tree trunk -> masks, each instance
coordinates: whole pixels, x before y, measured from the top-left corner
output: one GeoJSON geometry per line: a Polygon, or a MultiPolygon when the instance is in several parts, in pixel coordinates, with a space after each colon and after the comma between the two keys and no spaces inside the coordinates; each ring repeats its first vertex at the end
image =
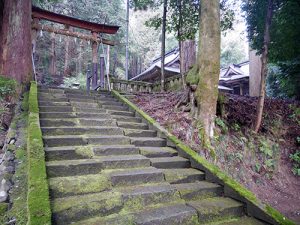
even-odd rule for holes
{"type": "Polygon", "coordinates": [[[184,78],[185,76],[195,63],[196,61],[196,45],[195,40],[186,40],[181,42],[180,41],[181,47],[181,51],[180,62],[181,72],[183,75],[184,78]]]}
{"type": "Polygon", "coordinates": [[[196,99],[198,107],[198,118],[202,127],[202,140],[204,145],[209,141],[209,137],[213,137],[214,123],[218,94],[218,87],[220,68],[220,5],[218,0],[202,0],[201,3],[200,25],[199,50],[200,51],[198,61],[199,69],[198,73],[199,81],[196,91],[196,99]]]}
{"type": "Polygon", "coordinates": [[[161,57],[161,92],[164,92],[165,90],[165,70],[164,66],[165,62],[165,45],[166,25],[167,7],[167,0],[164,0],[163,11],[162,29],[162,38],[161,57]]]}
{"type": "Polygon", "coordinates": [[[264,39],[263,50],[261,59],[262,63],[261,68],[261,75],[260,94],[258,100],[257,107],[256,118],[254,126],[254,131],[257,133],[259,130],[261,125],[263,112],[265,97],[265,81],[267,76],[268,70],[267,66],[268,60],[268,50],[270,42],[270,28],[272,20],[273,12],[273,0],[268,0],[267,13],[266,19],[265,22],[264,39]]]}
{"type": "Polygon", "coordinates": [[[31,0],[5,0],[3,5],[3,15],[0,42],[1,40],[0,47],[0,74],[8,77],[13,78],[19,82],[24,84],[29,82],[32,78],[32,62],[31,31],[31,0]]]}

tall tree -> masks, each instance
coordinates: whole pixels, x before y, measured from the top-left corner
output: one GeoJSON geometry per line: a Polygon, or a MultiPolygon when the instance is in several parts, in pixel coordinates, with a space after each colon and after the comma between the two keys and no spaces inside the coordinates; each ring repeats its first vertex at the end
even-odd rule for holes
{"type": "Polygon", "coordinates": [[[162,44],[161,51],[161,92],[164,92],[165,90],[165,67],[164,69],[165,61],[165,53],[166,31],[167,13],[167,7],[168,1],[166,0],[164,0],[163,7],[162,27],[162,35],[161,46],[162,44]]]}
{"type": "Polygon", "coordinates": [[[254,126],[254,132],[258,132],[261,125],[262,118],[264,105],[265,98],[265,94],[266,84],[265,86],[266,78],[268,73],[268,69],[267,65],[268,61],[268,53],[270,41],[270,28],[272,20],[273,12],[273,0],[268,0],[268,4],[267,4],[265,25],[264,36],[263,46],[262,53],[261,62],[262,60],[261,75],[260,94],[258,99],[257,108],[256,118],[254,126]]]}
{"type": "Polygon", "coordinates": [[[32,60],[31,53],[32,55],[31,44],[31,0],[4,0],[4,3],[2,0],[3,8],[3,16],[0,22],[2,24],[0,42],[1,49],[0,56],[0,74],[8,77],[13,78],[20,83],[27,83],[32,77],[32,60]]]}
{"type": "Polygon", "coordinates": [[[220,4],[218,0],[201,0],[200,27],[199,48],[198,69],[198,76],[199,82],[196,91],[196,99],[198,107],[198,118],[202,126],[203,132],[203,143],[209,142],[209,137],[213,137],[215,114],[216,116],[216,109],[218,94],[218,87],[220,67],[220,43],[221,39],[220,20],[220,4]]]}

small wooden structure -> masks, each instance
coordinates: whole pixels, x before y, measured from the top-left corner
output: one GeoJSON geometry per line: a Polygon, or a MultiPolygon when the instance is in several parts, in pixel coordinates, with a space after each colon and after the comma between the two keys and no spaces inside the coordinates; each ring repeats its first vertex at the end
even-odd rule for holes
{"type": "Polygon", "coordinates": [[[33,18],[32,27],[32,36],[33,54],[35,53],[36,41],[38,31],[42,31],[74,37],[87,41],[91,41],[92,51],[92,64],[93,62],[92,71],[92,88],[96,90],[99,86],[103,86],[104,83],[104,62],[102,58],[98,61],[97,51],[98,49],[98,45],[101,43],[112,46],[115,44],[113,41],[101,38],[101,34],[116,34],[119,29],[119,26],[114,26],[103,24],[99,24],[59,14],[52,12],[33,6],[32,9],[32,20],[33,18]],[[63,29],[59,29],[52,26],[46,26],[39,24],[40,20],[45,20],[65,25],[63,29]],[[78,28],[90,31],[90,34],[87,34],[79,32],[75,32],[70,29],[70,27],[78,28]],[[100,85],[98,85],[98,65],[100,62],[100,73],[103,73],[103,74],[100,74],[100,85]]]}

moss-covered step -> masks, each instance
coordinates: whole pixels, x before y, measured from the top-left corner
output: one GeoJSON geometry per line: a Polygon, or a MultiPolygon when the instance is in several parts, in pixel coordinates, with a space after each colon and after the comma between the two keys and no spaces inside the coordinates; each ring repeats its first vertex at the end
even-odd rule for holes
{"type": "Polygon", "coordinates": [[[162,207],[146,210],[137,213],[133,216],[134,224],[141,225],[148,225],[152,224],[159,225],[194,225],[198,225],[198,219],[196,210],[193,208],[184,204],[175,204],[177,205],[162,206],[162,207]]]}
{"type": "Polygon", "coordinates": [[[125,145],[130,144],[129,140],[127,137],[120,135],[112,135],[108,136],[96,135],[59,135],[55,136],[45,136],[43,137],[44,143],[45,146],[49,147],[70,146],[74,146],[91,144],[112,145],[125,145]]]}
{"type": "Polygon", "coordinates": [[[76,106],[78,107],[73,107],[74,112],[80,112],[95,113],[101,113],[106,112],[106,110],[101,108],[94,108],[80,107],[76,106]]]}
{"type": "Polygon", "coordinates": [[[122,186],[135,185],[149,183],[155,183],[164,182],[164,176],[162,172],[162,171],[152,167],[147,167],[143,168],[136,168],[119,170],[111,171],[109,174],[110,179],[113,186],[122,186]]]}
{"type": "Polygon", "coordinates": [[[57,98],[53,97],[39,96],[38,97],[38,102],[52,102],[50,101],[59,102],[68,102],[68,99],[65,97],[55,97],[57,98]]]}
{"type": "Polygon", "coordinates": [[[39,106],[45,107],[46,106],[70,106],[71,108],[71,103],[69,102],[57,101],[59,102],[51,101],[39,101],[39,106]]]}
{"type": "Polygon", "coordinates": [[[126,155],[139,154],[139,148],[138,148],[133,145],[108,145],[106,146],[97,146],[93,147],[94,154],[98,156],[119,155],[126,155]]]}
{"type": "Polygon", "coordinates": [[[123,207],[123,203],[121,193],[115,192],[101,192],[103,193],[92,194],[73,197],[60,198],[52,200],[52,215],[54,224],[60,225],[60,224],[64,225],[69,224],[76,221],[95,216],[104,216],[119,212],[123,207]]]}
{"type": "Polygon", "coordinates": [[[172,184],[185,183],[192,183],[198,181],[204,180],[205,178],[205,174],[202,172],[198,170],[190,168],[186,168],[188,169],[162,169],[160,170],[164,173],[165,179],[166,181],[172,184]]]}
{"type": "Polygon", "coordinates": [[[79,120],[79,124],[83,126],[107,126],[116,125],[116,120],[114,119],[96,118],[92,118],[88,119],[88,118],[81,119],[81,118],[77,120],[79,120]]]}
{"type": "Polygon", "coordinates": [[[166,140],[161,138],[155,137],[131,137],[130,140],[131,144],[135,145],[136,146],[140,146],[157,147],[165,147],[166,145],[166,140]]]}
{"type": "Polygon", "coordinates": [[[69,160],[82,159],[86,159],[93,158],[94,156],[94,152],[92,148],[93,147],[88,145],[86,146],[72,146],[52,147],[46,147],[45,150],[46,160],[49,161],[69,160]]]}
{"type": "Polygon", "coordinates": [[[173,168],[190,168],[190,164],[189,160],[179,156],[176,156],[172,157],[166,157],[152,158],[150,159],[151,163],[151,167],[152,166],[156,168],[166,169],[173,168]]]}
{"type": "Polygon", "coordinates": [[[140,153],[145,156],[149,158],[164,157],[168,157],[177,156],[178,154],[178,152],[172,148],[168,147],[140,147],[140,153]]]}
{"type": "Polygon", "coordinates": [[[108,135],[122,135],[123,133],[122,129],[112,126],[103,126],[95,127],[81,126],[79,127],[43,127],[41,128],[43,133],[43,135],[48,135],[52,136],[59,135],[78,135],[89,134],[108,135]]]}
{"type": "Polygon", "coordinates": [[[114,188],[144,185],[163,184],[169,184],[164,181],[163,174],[159,170],[149,167],[143,168],[118,169],[112,170],[104,170],[97,174],[92,174],[75,176],[61,177],[53,177],[49,179],[50,194],[54,198],[63,197],[86,194],[95,193],[110,190],[114,188]]]}
{"type": "Polygon", "coordinates": [[[133,116],[136,115],[132,112],[128,111],[121,111],[111,110],[107,110],[108,113],[112,115],[128,116],[133,116]]]}
{"type": "Polygon", "coordinates": [[[49,180],[49,184],[50,196],[53,198],[59,198],[78,195],[96,193],[104,191],[111,190],[111,184],[108,176],[104,173],[99,173],[101,174],[91,174],[79,176],[62,177],[58,177],[50,178],[49,180]]]}
{"type": "Polygon", "coordinates": [[[73,107],[69,106],[40,106],[39,109],[40,112],[73,112],[73,107]]]}
{"type": "Polygon", "coordinates": [[[40,115],[40,119],[57,119],[61,118],[59,119],[72,118],[77,118],[76,113],[72,112],[65,112],[67,113],[63,112],[40,112],[39,115],[40,115]]]}
{"type": "Polygon", "coordinates": [[[124,111],[128,111],[128,107],[126,106],[120,105],[122,106],[116,105],[102,105],[101,107],[108,110],[124,111]]]}
{"type": "Polygon", "coordinates": [[[175,204],[163,205],[160,206],[149,208],[139,212],[125,212],[120,215],[116,214],[110,216],[100,217],[96,217],[89,219],[76,222],[72,225],[84,225],[88,224],[99,225],[114,225],[118,224],[127,225],[184,225],[199,225],[197,218],[197,214],[195,210],[191,207],[185,206],[187,205],[180,203],[175,204]]]}
{"type": "Polygon", "coordinates": [[[149,130],[135,129],[124,129],[124,132],[125,136],[132,137],[155,137],[157,136],[157,132],[153,130],[149,130]]]}
{"type": "Polygon", "coordinates": [[[208,198],[203,200],[197,201],[191,201],[187,203],[190,206],[196,209],[198,213],[199,222],[201,223],[208,222],[212,222],[217,220],[221,220],[222,218],[239,217],[243,215],[244,215],[244,205],[241,203],[230,198],[220,197],[216,197],[214,198],[208,198]]]}
{"type": "Polygon", "coordinates": [[[143,121],[139,118],[130,116],[126,116],[112,115],[112,119],[113,118],[120,122],[130,122],[139,123],[143,121]]]}
{"type": "Polygon", "coordinates": [[[247,217],[245,216],[243,217],[239,217],[233,218],[222,220],[217,221],[208,223],[205,223],[205,225],[267,225],[267,224],[260,221],[251,217],[247,217]]]}
{"type": "Polygon", "coordinates": [[[100,108],[100,105],[98,103],[94,102],[72,102],[72,100],[70,104],[74,107],[83,108],[100,108]]]}
{"type": "Polygon", "coordinates": [[[156,205],[182,201],[180,195],[176,189],[169,184],[164,184],[158,183],[160,184],[151,184],[139,186],[134,186],[116,189],[121,191],[124,204],[124,209],[127,211],[141,210],[145,207],[150,207],[156,205]]]}
{"type": "Polygon", "coordinates": [[[137,129],[146,130],[148,129],[148,125],[144,123],[140,123],[124,122],[119,122],[121,121],[117,122],[117,125],[120,127],[128,129],[137,129]]]}
{"type": "Polygon", "coordinates": [[[205,181],[197,181],[193,183],[189,183],[171,184],[179,191],[181,198],[188,201],[193,200],[201,200],[207,198],[218,196],[221,196],[223,193],[223,187],[217,184],[205,181]]]}
{"type": "Polygon", "coordinates": [[[56,93],[42,92],[38,92],[38,98],[41,99],[41,98],[44,99],[42,98],[49,99],[54,99],[52,100],[56,99],[65,98],[68,97],[63,93],[56,93]]]}
{"type": "Polygon", "coordinates": [[[116,125],[116,120],[108,118],[98,118],[94,119],[90,118],[91,119],[85,118],[48,118],[46,119],[40,119],[40,123],[41,127],[53,127],[78,126],[109,126],[116,125]]]}
{"type": "Polygon", "coordinates": [[[147,158],[140,155],[125,155],[123,156],[105,156],[96,158],[88,159],[74,160],[70,160],[50,161],[46,163],[48,176],[51,177],[74,176],[80,175],[91,174],[95,174],[99,173],[105,169],[116,169],[131,168],[135,168],[150,167],[150,160],[147,158]]]}

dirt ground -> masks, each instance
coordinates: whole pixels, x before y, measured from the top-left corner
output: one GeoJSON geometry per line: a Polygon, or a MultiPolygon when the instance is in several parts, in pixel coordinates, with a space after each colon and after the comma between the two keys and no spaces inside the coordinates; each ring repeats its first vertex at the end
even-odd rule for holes
{"type": "MultiPolygon", "coordinates": [[[[256,98],[227,95],[224,103],[225,109],[215,132],[216,139],[213,142],[217,157],[217,165],[225,171],[232,177],[256,194],[259,199],[275,208],[291,219],[300,224],[300,177],[292,174],[292,163],[289,155],[293,153],[299,148],[295,141],[296,137],[300,137],[300,126],[297,122],[293,110],[294,106],[299,108],[299,102],[267,99],[265,106],[265,112],[261,130],[258,134],[254,134],[250,129],[252,121],[255,117],[255,112],[256,98]]],[[[190,146],[201,155],[213,162],[211,155],[201,147],[195,120],[189,113],[175,107],[181,97],[182,93],[158,93],[156,94],[137,94],[133,100],[137,105],[155,119],[162,125],[180,139],[190,146]]]]}

